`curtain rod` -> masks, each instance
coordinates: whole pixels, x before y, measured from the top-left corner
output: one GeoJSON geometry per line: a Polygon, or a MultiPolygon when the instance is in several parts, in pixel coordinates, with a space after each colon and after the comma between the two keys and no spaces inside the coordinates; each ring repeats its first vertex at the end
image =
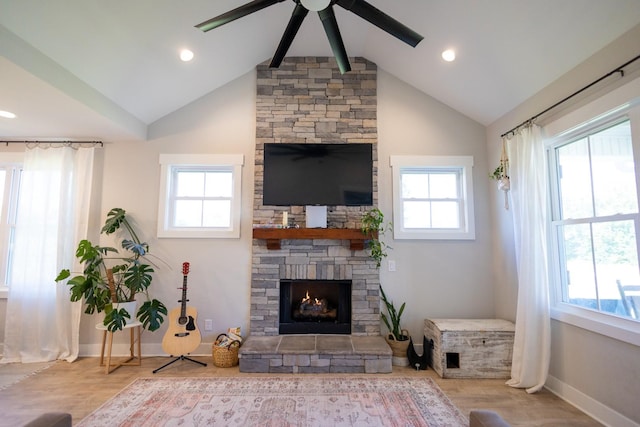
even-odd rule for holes
{"type": "Polygon", "coordinates": [[[544,110],[521,123],[510,130],[502,134],[501,139],[510,134],[515,134],[515,131],[524,126],[531,123],[539,117],[576,96],[600,82],[614,74],[619,73],[621,77],[624,77],[624,68],[636,61],[640,58],[640,54],[634,58],[621,65],[613,70],[568,96],[552,105],[544,110]]]}
{"type": "Polygon", "coordinates": [[[4,144],[7,146],[10,144],[60,144],[64,146],[70,146],[76,144],[91,144],[98,145],[103,148],[103,142],[98,140],[84,141],[80,141],[62,140],[58,141],[52,140],[53,141],[39,140],[0,140],[0,144],[4,144]]]}

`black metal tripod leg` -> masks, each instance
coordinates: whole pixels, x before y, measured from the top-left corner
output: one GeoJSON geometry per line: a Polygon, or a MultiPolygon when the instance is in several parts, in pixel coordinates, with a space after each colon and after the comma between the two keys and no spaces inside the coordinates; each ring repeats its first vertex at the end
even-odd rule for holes
{"type": "Polygon", "coordinates": [[[173,360],[158,368],[151,372],[155,373],[168,366],[178,361],[179,360],[187,360],[200,365],[203,366],[207,366],[207,364],[190,358],[186,356],[182,355],[173,360]]]}
{"type": "Polygon", "coordinates": [[[197,364],[200,364],[202,366],[207,366],[207,364],[190,358],[186,356],[182,356],[183,359],[188,360],[197,364]]]}
{"type": "Polygon", "coordinates": [[[175,359],[158,368],[151,372],[155,373],[168,366],[182,359],[182,357],[179,357],[175,359]]]}

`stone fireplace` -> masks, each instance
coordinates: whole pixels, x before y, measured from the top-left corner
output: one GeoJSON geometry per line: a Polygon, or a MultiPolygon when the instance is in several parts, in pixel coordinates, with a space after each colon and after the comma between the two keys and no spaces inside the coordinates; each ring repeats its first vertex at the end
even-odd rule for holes
{"type": "MultiPolygon", "coordinates": [[[[256,145],[255,164],[254,222],[256,226],[281,223],[282,213],[287,212],[289,220],[296,224],[305,224],[305,212],[302,206],[284,207],[263,205],[262,196],[264,144],[293,142],[326,143],[373,143],[373,189],[374,205],[377,204],[377,66],[363,58],[352,58],[352,72],[341,75],[333,58],[323,57],[286,58],[278,69],[269,68],[266,63],[257,67],[256,145]]],[[[268,336],[280,334],[280,280],[348,280],[352,282],[351,309],[351,333],[355,335],[380,335],[379,284],[378,271],[365,250],[353,250],[345,240],[321,237],[310,239],[282,239],[280,249],[270,250],[263,239],[253,239],[252,299],[250,327],[251,335],[268,336]]],[[[327,217],[329,229],[358,229],[362,215],[369,207],[329,207],[327,217]]]]}
{"type": "Polygon", "coordinates": [[[282,224],[283,212],[287,213],[289,222],[302,226],[305,222],[305,212],[302,206],[265,206],[262,199],[264,143],[371,143],[373,148],[373,205],[377,206],[377,66],[363,58],[351,58],[352,72],[341,75],[333,58],[323,57],[286,58],[278,69],[271,69],[266,62],[257,67],[255,182],[254,197],[250,325],[249,338],[240,351],[240,371],[245,372],[391,372],[391,353],[380,333],[379,273],[374,262],[363,247],[363,239],[359,229],[361,216],[370,206],[330,206],[327,213],[327,229],[296,229],[276,230],[273,224],[282,224]],[[311,321],[312,317],[321,318],[320,314],[307,313],[303,322],[293,320],[292,301],[287,301],[288,314],[280,312],[282,298],[300,298],[292,287],[301,283],[314,284],[314,290],[327,300],[334,297],[322,293],[328,284],[343,283],[341,292],[350,289],[348,301],[337,304],[336,320],[311,321]]]}
{"type": "MultiPolygon", "coordinates": [[[[268,249],[264,240],[254,239],[253,256],[254,262],[252,280],[252,299],[250,331],[252,335],[261,336],[279,335],[281,326],[280,304],[281,300],[281,283],[307,281],[347,281],[351,292],[349,305],[351,309],[349,333],[356,335],[380,335],[379,284],[378,272],[365,250],[351,250],[348,241],[328,239],[282,239],[281,249],[274,250],[268,249]]],[[[344,331],[329,331],[303,332],[298,329],[295,333],[344,333],[344,331]]]]}

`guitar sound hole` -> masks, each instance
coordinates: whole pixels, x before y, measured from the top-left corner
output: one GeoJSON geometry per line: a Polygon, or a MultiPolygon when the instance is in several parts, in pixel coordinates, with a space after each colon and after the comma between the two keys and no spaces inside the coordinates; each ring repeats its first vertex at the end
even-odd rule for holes
{"type": "Polygon", "coordinates": [[[178,324],[183,325],[185,325],[188,321],[188,317],[184,316],[178,318],[178,324]]]}

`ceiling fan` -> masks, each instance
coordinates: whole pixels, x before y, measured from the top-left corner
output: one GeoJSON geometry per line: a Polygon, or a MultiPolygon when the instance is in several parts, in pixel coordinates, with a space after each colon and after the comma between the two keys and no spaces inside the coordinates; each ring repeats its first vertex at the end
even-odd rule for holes
{"type": "MultiPolygon", "coordinates": [[[[381,11],[364,0],[293,0],[296,4],[291,17],[270,64],[274,69],[279,67],[293,41],[302,23],[309,11],[317,11],[324,28],[341,73],[347,72],[351,70],[349,61],[333,10],[335,4],[355,14],[404,42],[414,47],[422,40],[422,36],[381,11]]],[[[195,27],[206,32],[238,19],[285,0],[254,0],[239,7],[201,23],[195,27]]]]}

